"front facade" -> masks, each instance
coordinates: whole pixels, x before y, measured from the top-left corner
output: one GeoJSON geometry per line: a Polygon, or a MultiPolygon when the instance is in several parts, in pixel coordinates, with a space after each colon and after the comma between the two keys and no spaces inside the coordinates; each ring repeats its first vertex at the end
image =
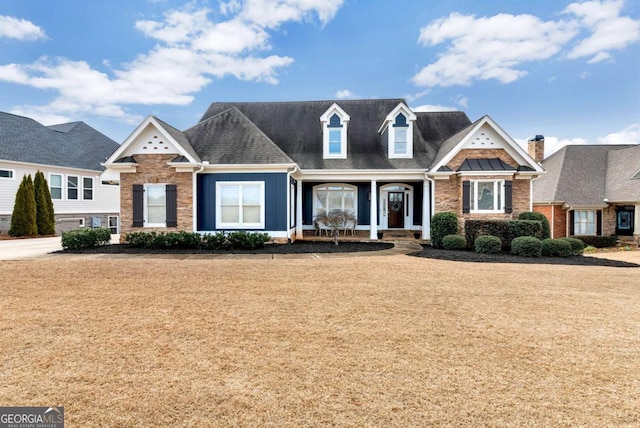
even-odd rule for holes
{"type": "Polygon", "coordinates": [[[119,221],[119,187],[117,183],[106,179],[102,173],[104,169],[100,164],[118,147],[117,143],[82,122],[77,122],[46,127],[33,120],[28,118],[0,112],[0,233],[7,234],[10,227],[15,197],[23,176],[29,175],[33,178],[37,171],[42,171],[48,183],[54,207],[56,234],[80,227],[109,227],[113,233],[118,233],[119,221]]]}
{"type": "Polygon", "coordinates": [[[534,211],[543,213],[550,221],[552,237],[579,236],[602,236],[635,237],[636,242],[640,236],[640,145],[572,145],[564,147],[541,163],[548,174],[534,182],[534,211]]]}
{"type": "Polygon", "coordinates": [[[119,172],[121,189],[122,233],[143,230],[186,230],[202,232],[241,230],[266,232],[277,241],[295,240],[316,232],[318,216],[337,210],[347,211],[357,218],[354,232],[363,238],[375,239],[384,234],[412,234],[423,239],[430,239],[430,219],[435,212],[455,211],[461,220],[472,218],[500,219],[511,218],[531,209],[531,180],[544,172],[488,115],[472,123],[463,112],[414,113],[402,99],[373,100],[257,103],[212,103],[198,124],[182,132],[154,117],[148,117],[104,164],[110,172],[119,172]]]}

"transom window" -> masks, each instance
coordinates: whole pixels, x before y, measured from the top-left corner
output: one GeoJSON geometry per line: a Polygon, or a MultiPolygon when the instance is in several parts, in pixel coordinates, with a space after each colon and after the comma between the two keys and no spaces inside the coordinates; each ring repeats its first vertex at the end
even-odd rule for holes
{"type": "Polygon", "coordinates": [[[93,178],[91,177],[83,177],[83,199],[86,200],[92,200],[93,198],[93,178]]]}
{"type": "Polygon", "coordinates": [[[327,184],[314,187],[314,218],[322,214],[326,214],[336,210],[347,211],[357,216],[357,187],[344,184],[327,184]]]}
{"type": "Polygon", "coordinates": [[[8,170],[0,169],[0,178],[5,178],[10,179],[14,178],[14,171],[12,170],[8,170]]]}
{"type": "Polygon", "coordinates": [[[574,235],[596,235],[596,211],[592,210],[575,210],[574,213],[574,235]]]}
{"type": "Polygon", "coordinates": [[[67,199],[70,200],[77,200],[78,198],[78,177],[76,176],[67,176],[67,199]]]}
{"type": "Polygon", "coordinates": [[[58,174],[50,174],[49,179],[51,198],[55,200],[62,200],[62,175],[58,174]]]}
{"type": "Polygon", "coordinates": [[[504,180],[489,180],[485,181],[471,181],[470,207],[472,212],[502,212],[504,209],[504,193],[503,189],[504,185],[504,180]]]}
{"type": "Polygon", "coordinates": [[[264,182],[218,182],[216,186],[216,193],[217,205],[216,216],[217,228],[264,228],[265,224],[265,211],[264,182]]]}
{"type": "Polygon", "coordinates": [[[166,186],[163,184],[147,184],[145,187],[145,226],[158,227],[164,227],[166,224],[166,186]]]}

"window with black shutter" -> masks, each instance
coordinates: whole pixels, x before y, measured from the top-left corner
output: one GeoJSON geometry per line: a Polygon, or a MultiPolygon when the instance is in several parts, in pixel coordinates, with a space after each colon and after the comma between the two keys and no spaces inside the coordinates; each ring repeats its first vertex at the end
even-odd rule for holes
{"type": "Polygon", "coordinates": [[[470,181],[463,181],[463,213],[469,213],[470,211],[470,202],[471,198],[470,187],[470,181]]]}
{"type": "Polygon", "coordinates": [[[512,181],[505,181],[504,185],[505,197],[505,213],[511,213],[513,212],[512,201],[512,181]]]}
{"type": "Polygon", "coordinates": [[[144,223],[144,185],[134,184],[133,187],[133,227],[142,227],[144,223]]]}
{"type": "Polygon", "coordinates": [[[166,227],[177,227],[177,186],[173,184],[166,184],[166,227]]]}

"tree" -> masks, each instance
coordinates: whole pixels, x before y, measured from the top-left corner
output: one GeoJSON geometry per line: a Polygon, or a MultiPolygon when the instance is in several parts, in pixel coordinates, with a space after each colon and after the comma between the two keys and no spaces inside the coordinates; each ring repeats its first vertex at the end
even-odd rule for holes
{"type": "Polygon", "coordinates": [[[38,232],[39,235],[51,235],[55,234],[55,220],[53,204],[47,182],[42,172],[38,171],[35,176],[34,183],[36,210],[36,220],[38,232]]]}
{"type": "Polygon", "coordinates": [[[30,175],[24,176],[16,195],[9,233],[13,237],[28,236],[36,236],[38,232],[36,220],[36,213],[35,194],[33,182],[30,175]]]}
{"type": "Polygon", "coordinates": [[[334,238],[334,244],[338,245],[339,230],[355,227],[357,220],[356,216],[349,211],[337,210],[333,210],[327,214],[320,214],[316,217],[316,221],[323,224],[331,229],[332,235],[334,238]]]}

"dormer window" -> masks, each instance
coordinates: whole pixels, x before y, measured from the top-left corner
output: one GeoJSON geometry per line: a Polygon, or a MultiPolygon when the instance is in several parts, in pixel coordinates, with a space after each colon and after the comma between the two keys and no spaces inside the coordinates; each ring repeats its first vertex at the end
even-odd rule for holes
{"type": "Polygon", "coordinates": [[[404,103],[400,103],[386,118],[379,132],[383,133],[386,127],[387,132],[388,148],[388,152],[389,158],[413,158],[413,124],[417,117],[404,103]]]}
{"type": "Polygon", "coordinates": [[[323,154],[325,159],[337,158],[338,159],[345,159],[347,156],[347,133],[348,123],[350,119],[349,115],[336,104],[333,104],[320,118],[323,129],[323,154]]]}

